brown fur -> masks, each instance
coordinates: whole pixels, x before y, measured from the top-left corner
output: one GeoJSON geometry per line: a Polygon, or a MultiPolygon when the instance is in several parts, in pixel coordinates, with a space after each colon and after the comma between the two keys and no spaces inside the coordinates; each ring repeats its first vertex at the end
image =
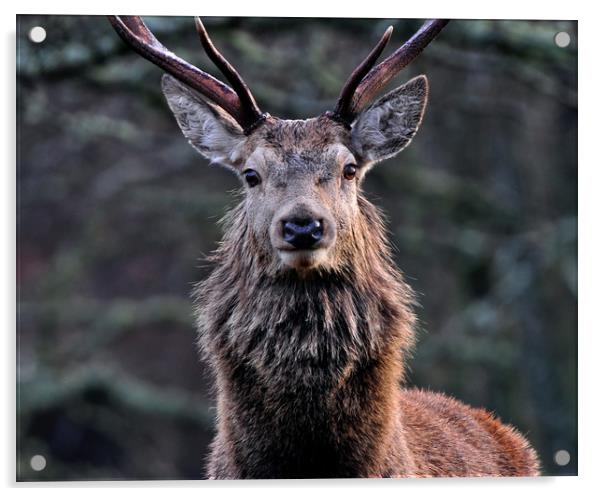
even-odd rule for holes
{"type": "Polygon", "coordinates": [[[218,394],[218,431],[208,469],[210,478],[392,477],[417,476],[471,476],[538,475],[537,457],[521,435],[480,410],[475,410],[436,393],[401,389],[405,354],[413,342],[412,292],[392,263],[379,214],[372,205],[359,196],[361,217],[339,269],[301,279],[289,272],[266,274],[265,257],[252,237],[235,235],[248,220],[243,203],[228,216],[224,241],[213,258],[216,271],[196,289],[201,348],[215,371],[218,394]]]}
{"type": "Polygon", "coordinates": [[[414,340],[413,294],[392,261],[380,213],[362,194],[361,183],[372,164],[398,152],[410,142],[422,119],[427,93],[426,77],[418,77],[382,98],[359,116],[351,131],[326,116],[302,121],[287,121],[270,118],[247,138],[225,114],[179,83],[164,77],[164,91],[185,135],[200,152],[242,175],[251,168],[262,180],[245,188],[241,203],[226,216],[224,239],[212,258],[216,268],[195,290],[200,348],[216,377],[218,428],[208,466],[209,478],[266,478],[538,475],[537,456],[520,434],[481,410],[475,410],[440,394],[402,389],[405,360],[414,340]],[[289,250],[283,239],[282,226],[287,218],[320,218],[325,234],[315,250],[289,250]],[[348,180],[343,172],[352,163],[358,174],[348,180]]]}

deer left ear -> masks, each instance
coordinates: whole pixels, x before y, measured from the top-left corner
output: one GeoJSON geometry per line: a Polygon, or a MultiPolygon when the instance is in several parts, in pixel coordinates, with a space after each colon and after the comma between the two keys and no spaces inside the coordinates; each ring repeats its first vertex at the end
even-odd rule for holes
{"type": "Polygon", "coordinates": [[[428,97],[428,81],[425,75],[421,75],[383,96],[358,116],[352,125],[352,143],[354,148],[363,160],[370,162],[377,162],[393,156],[406,147],[411,141],[418,129],[422,120],[428,97]]]}

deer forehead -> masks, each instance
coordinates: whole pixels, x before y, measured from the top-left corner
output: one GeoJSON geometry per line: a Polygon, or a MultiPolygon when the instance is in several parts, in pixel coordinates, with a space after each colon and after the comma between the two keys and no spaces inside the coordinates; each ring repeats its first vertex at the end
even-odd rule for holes
{"type": "Polygon", "coordinates": [[[246,163],[250,167],[263,170],[271,175],[288,176],[299,174],[313,175],[325,172],[343,164],[354,161],[353,155],[347,145],[348,139],[348,133],[329,119],[316,118],[304,120],[284,120],[276,119],[262,130],[250,143],[246,163]]]}
{"type": "Polygon", "coordinates": [[[353,154],[346,146],[340,143],[333,143],[320,148],[307,147],[301,146],[290,149],[276,148],[269,146],[259,146],[250,154],[246,162],[246,167],[261,171],[278,182],[289,178],[306,176],[311,177],[318,175],[328,177],[345,164],[355,162],[353,154]]]}

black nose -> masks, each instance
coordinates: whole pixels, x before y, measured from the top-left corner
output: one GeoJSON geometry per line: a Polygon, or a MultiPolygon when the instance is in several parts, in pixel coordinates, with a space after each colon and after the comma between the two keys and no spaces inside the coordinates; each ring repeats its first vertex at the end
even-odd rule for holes
{"type": "Polygon", "coordinates": [[[319,220],[307,218],[303,219],[296,218],[291,220],[283,221],[283,239],[297,249],[310,249],[323,238],[323,223],[319,220]]]}

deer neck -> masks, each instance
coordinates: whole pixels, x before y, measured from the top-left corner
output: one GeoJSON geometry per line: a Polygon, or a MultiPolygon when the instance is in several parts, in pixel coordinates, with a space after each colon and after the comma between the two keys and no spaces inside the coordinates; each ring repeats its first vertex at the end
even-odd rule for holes
{"type": "Polygon", "coordinates": [[[214,273],[196,290],[201,346],[215,371],[218,387],[219,435],[222,450],[235,450],[240,463],[238,476],[267,477],[277,473],[284,477],[329,474],[351,477],[356,476],[384,475],[393,445],[403,446],[397,402],[403,373],[403,355],[412,342],[411,292],[390,260],[378,212],[367,201],[362,210],[362,224],[371,235],[362,244],[362,252],[353,257],[354,265],[344,270],[300,278],[288,273],[270,277],[259,266],[262,262],[248,255],[249,246],[239,243],[221,248],[214,273]]]}

